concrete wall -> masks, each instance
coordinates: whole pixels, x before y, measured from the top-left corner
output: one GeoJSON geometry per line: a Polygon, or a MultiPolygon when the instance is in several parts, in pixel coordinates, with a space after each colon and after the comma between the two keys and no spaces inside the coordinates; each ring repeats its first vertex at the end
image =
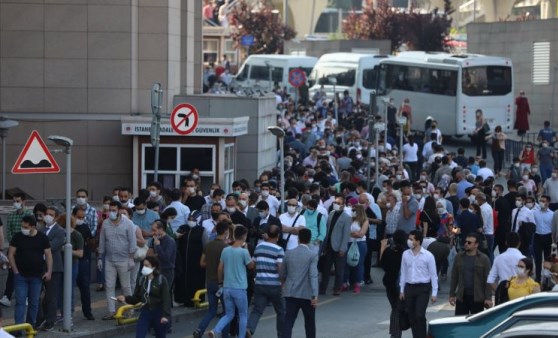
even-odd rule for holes
{"type": "Polygon", "coordinates": [[[236,117],[249,116],[248,135],[241,136],[237,138],[236,179],[245,178],[250,182],[256,179],[261,172],[274,166],[276,158],[276,138],[267,130],[268,126],[277,125],[277,114],[274,97],[254,98],[239,97],[232,95],[195,95],[193,96],[183,96],[175,98],[175,104],[186,102],[192,104],[198,109],[201,121],[205,117],[236,117]]]}
{"type": "Polygon", "coordinates": [[[544,120],[550,119],[556,128],[558,120],[550,114],[553,110],[558,112],[558,100],[554,100],[556,105],[552,108],[553,72],[553,67],[558,63],[558,36],[556,32],[558,28],[558,19],[550,19],[548,20],[538,20],[519,22],[508,22],[473,24],[467,25],[468,45],[468,52],[509,57],[512,61],[514,66],[515,94],[524,89],[529,100],[532,113],[529,118],[531,125],[542,126],[544,120]],[[532,80],[533,72],[533,42],[550,42],[550,83],[546,85],[535,85],[532,80]]]}
{"type": "MultiPolygon", "coordinates": [[[[153,82],[161,82],[165,92],[162,112],[172,109],[173,95],[198,93],[201,88],[201,1],[181,0],[69,0],[44,1],[40,0],[0,0],[0,114],[20,121],[20,126],[9,134],[8,140],[7,163],[10,168],[31,131],[36,128],[44,138],[51,134],[63,135],[74,139],[75,145],[73,168],[75,187],[83,186],[92,190],[94,199],[99,199],[117,185],[132,185],[131,137],[120,136],[120,116],[126,114],[151,114],[150,92],[153,82]]],[[[9,188],[19,186],[37,199],[64,194],[63,175],[37,175],[15,176],[8,175],[9,188]]],[[[65,159],[58,156],[61,166],[65,168],[65,159]]]]}
{"type": "Polygon", "coordinates": [[[322,55],[327,53],[342,52],[351,52],[355,49],[378,49],[380,54],[391,54],[391,42],[388,40],[328,40],[324,41],[290,41],[285,43],[285,54],[289,54],[294,51],[299,51],[304,50],[308,56],[320,57],[322,55]]]}

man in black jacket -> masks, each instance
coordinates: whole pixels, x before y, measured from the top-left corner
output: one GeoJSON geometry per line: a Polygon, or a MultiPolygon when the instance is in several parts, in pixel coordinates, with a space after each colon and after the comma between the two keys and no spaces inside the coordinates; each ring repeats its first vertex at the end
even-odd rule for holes
{"type": "Polygon", "coordinates": [[[250,237],[251,243],[255,247],[259,242],[267,239],[267,229],[269,225],[276,225],[280,227],[282,226],[280,220],[276,217],[270,214],[269,206],[267,202],[261,201],[256,204],[256,208],[258,211],[258,217],[256,217],[252,225],[250,237]]]}
{"type": "Polygon", "coordinates": [[[499,252],[502,253],[507,249],[506,240],[506,236],[511,230],[511,223],[510,218],[512,209],[509,204],[508,199],[503,196],[503,192],[504,190],[502,185],[496,184],[493,188],[492,196],[494,201],[493,204],[493,208],[497,213],[498,228],[496,228],[495,237],[499,252]]]}

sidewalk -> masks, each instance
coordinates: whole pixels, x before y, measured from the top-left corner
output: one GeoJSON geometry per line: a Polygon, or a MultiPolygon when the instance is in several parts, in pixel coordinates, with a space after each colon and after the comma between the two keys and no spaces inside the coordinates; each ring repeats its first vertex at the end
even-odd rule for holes
{"type": "MultiPolygon", "coordinates": [[[[54,330],[49,332],[39,331],[37,336],[50,338],[61,337],[96,337],[94,338],[114,337],[135,331],[135,323],[126,325],[118,326],[115,320],[105,321],[101,319],[107,312],[105,291],[99,292],[96,291],[96,284],[90,284],[91,292],[92,310],[95,320],[91,321],[85,319],[82,315],[79,289],[74,289],[74,295],[76,307],[75,307],[72,332],[68,333],[62,332],[62,323],[55,325],[54,330]]],[[[172,308],[173,321],[194,318],[198,313],[203,313],[206,309],[197,309],[182,307],[172,308]]],[[[15,302],[12,298],[12,303],[10,307],[1,306],[3,315],[2,326],[10,325],[14,323],[14,310],[15,302]]],[[[176,333],[169,336],[183,336],[183,334],[176,333]]],[[[115,294],[119,294],[119,289],[117,289],[115,294]]]]}

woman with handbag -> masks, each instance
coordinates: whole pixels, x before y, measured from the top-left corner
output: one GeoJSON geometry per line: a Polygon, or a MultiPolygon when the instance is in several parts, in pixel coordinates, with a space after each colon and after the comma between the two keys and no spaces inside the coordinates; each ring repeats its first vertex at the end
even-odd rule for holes
{"type": "Polygon", "coordinates": [[[517,276],[511,278],[509,282],[508,292],[509,300],[515,299],[535,293],[537,293],[541,291],[540,285],[530,277],[533,272],[533,263],[531,259],[527,258],[523,258],[518,261],[516,269],[517,276]]]}
{"type": "Polygon", "coordinates": [[[476,147],[476,155],[477,157],[482,155],[482,159],[486,159],[486,136],[490,133],[490,128],[488,124],[484,118],[483,119],[483,114],[482,110],[478,109],[475,113],[476,118],[475,125],[475,129],[470,136],[471,140],[476,147]]]}
{"type": "Polygon", "coordinates": [[[367,252],[366,237],[369,227],[369,223],[363,206],[359,204],[352,205],[352,223],[350,229],[350,236],[351,240],[348,244],[347,257],[348,261],[345,267],[344,277],[345,282],[341,287],[341,291],[345,291],[348,290],[349,284],[353,286],[353,292],[358,294],[361,290],[361,284],[364,280],[364,260],[367,252]],[[351,252],[356,250],[354,246],[358,248],[359,256],[355,266],[350,266],[353,265],[349,261],[351,258],[351,252]]]}
{"type": "Polygon", "coordinates": [[[494,172],[496,177],[499,175],[503,168],[505,150],[505,146],[506,136],[502,130],[502,128],[499,124],[495,129],[492,138],[492,155],[494,162],[494,172]]]}
{"type": "Polygon", "coordinates": [[[429,237],[436,238],[438,230],[440,223],[440,218],[437,211],[436,206],[436,202],[434,198],[428,195],[425,200],[424,206],[422,211],[420,214],[420,223],[424,237],[429,237]]]}

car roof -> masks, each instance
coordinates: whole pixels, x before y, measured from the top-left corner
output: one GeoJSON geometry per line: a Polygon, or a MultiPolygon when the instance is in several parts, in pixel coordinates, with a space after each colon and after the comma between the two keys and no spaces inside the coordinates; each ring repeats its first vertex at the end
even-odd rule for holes
{"type": "Polygon", "coordinates": [[[494,336],[494,338],[499,338],[521,336],[523,337],[528,336],[549,336],[554,337],[558,336],[558,322],[548,322],[544,321],[546,322],[528,323],[521,325],[512,327],[494,336]]]}

